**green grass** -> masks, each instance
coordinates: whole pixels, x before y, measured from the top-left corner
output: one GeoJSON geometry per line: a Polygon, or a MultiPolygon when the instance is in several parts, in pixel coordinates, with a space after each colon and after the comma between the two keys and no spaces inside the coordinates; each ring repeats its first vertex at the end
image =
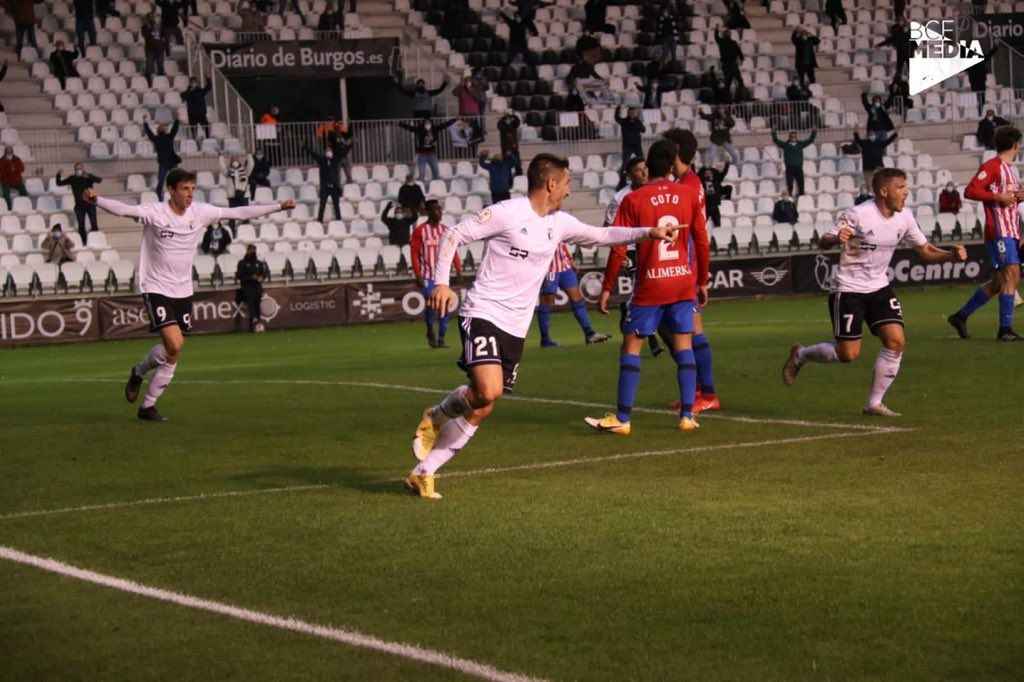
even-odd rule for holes
{"type": "MultiPolygon", "coordinates": [[[[329,383],[364,382],[448,389],[461,380],[451,352],[427,349],[419,325],[399,324],[191,339],[161,407],[168,423],[139,423],[121,396],[121,381],[152,339],[0,352],[0,514],[178,496],[322,484],[324,488],[0,519],[0,544],[157,587],[444,651],[510,671],[553,679],[1021,679],[1024,675],[1024,461],[1019,434],[1020,346],[996,343],[993,305],[972,318],[973,341],[960,342],[943,320],[970,292],[958,288],[902,292],[909,341],[901,373],[886,402],[906,415],[897,423],[872,421],[860,415],[878,343],[868,338],[862,360],[850,366],[809,366],[790,390],[782,386],[778,374],[791,342],[826,340],[829,329],[823,298],[714,303],[705,313],[725,412],[769,421],[743,422],[707,417],[699,433],[681,434],[671,414],[637,413],[629,439],[591,434],[581,420],[604,410],[571,405],[505,400],[446,473],[653,451],[687,450],[674,454],[438,479],[446,499],[434,504],[406,496],[397,481],[412,463],[409,441],[421,409],[440,395],[329,383]],[[784,419],[905,427],[906,431],[745,447],[736,444],[851,433],[847,428],[773,423],[784,419]]],[[[0,679],[453,679],[459,674],[382,654],[169,605],[0,560],[0,679]]],[[[617,369],[615,344],[586,348],[571,316],[559,315],[553,329],[566,348],[542,351],[530,340],[515,396],[613,404],[617,369]]],[[[674,365],[645,355],[638,405],[661,408],[675,396],[674,365]]],[[[614,321],[600,317],[596,326],[610,332],[614,321]]]]}

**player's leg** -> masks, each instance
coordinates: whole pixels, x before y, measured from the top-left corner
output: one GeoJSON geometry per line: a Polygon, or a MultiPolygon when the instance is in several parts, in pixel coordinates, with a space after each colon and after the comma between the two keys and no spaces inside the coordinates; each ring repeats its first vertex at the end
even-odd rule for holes
{"type": "Polygon", "coordinates": [[[536,309],[536,315],[541,338],[541,348],[561,346],[550,338],[550,327],[551,313],[558,287],[557,273],[548,272],[542,284],[539,303],[536,309]]]}
{"type": "MultiPolygon", "coordinates": [[[[998,339],[1004,341],[1016,341],[1022,339],[1012,330],[1015,304],[1014,306],[1016,290],[1020,280],[1020,268],[1019,263],[1012,263],[1001,271],[1003,276],[1000,284],[999,301],[1000,317],[998,339]]],[[[1016,256],[1016,248],[1013,252],[1016,256]]]]}
{"type": "Polygon", "coordinates": [[[865,414],[880,416],[896,417],[900,415],[887,407],[883,402],[884,395],[892,384],[899,370],[905,343],[905,337],[902,323],[886,323],[877,327],[875,331],[881,342],[882,346],[876,359],[873,373],[871,386],[866,403],[863,410],[865,414]]]}
{"type": "Polygon", "coordinates": [[[666,313],[663,318],[662,326],[672,333],[672,348],[677,367],[677,381],[679,392],[679,403],[680,429],[686,431],[697,429],[700,425],[693,419],[697,377],[697,365],[694,353],[693,342],[695,301],[689,300],[678,302],[666,307],[666,313]]]}
{"type": "Polygon", "coordinates": [[[138,417],[143,420],[160,421],[164,420],[155,407],[157,401],[162,395],[173,378],[177,363],[185,341],[184,336],[177,324],[160,328],[161,342],[144,359],[145,366],[134,368],[137,370],[153,364],[153,375],[150,381],[141,406],[138,412],[138,417]],[[162,347],[162,353],[156,349],[162,347]]]}
{"type": "Polygon", "coordinates": [[[621,435],[629,435],[631,428],[630,424],[632,408],[640,379],[641,358],[639,354],[643,347],[646,337],[655,333],[663,313],[663,306],[639,306],[631,304],[623,329],[623,339],[620,351],[619,371],[617,389],[616,412],[606,414],[604,418],[586,418],[585,422],[596,430],[612,432],[621,435]]]}
{"type": "Polygon", "coordinates": [[[592,328],[585,302],[580,291],[575,271],[570,269],[561,273],[559,284],[570,299],[572,312],[584,334],[587,345],[608,341],[612,336],[597,332],[592,328]]]}
{"type": "Polygon", "coordinates": [[[828,364],[842,362],[851,362],[859,356],[861,342],[864,308],[862,295],[842,292],[830,294],[828,303],[833,325],[834,342],[822,342],[807,346],[798,343],[793,345],[782,370],[783,383],[790,386],[794,383],[801,368],[808,363],[828,364]]]}
{"type": "MultiPolygon", "coordinates": [[[[429,347],[434,348],[438,348],[437,339],[435,334],[434,327],[438,320],[438,315],[436,310],[428,305],[425,305],[424,312],[424,318],[426,326],[426,336],[429,347]]],[[[431,295],[434,289],[434,284],[432,280],[424,280],[422,292],[425,301],[429,301],[431,295]]]]}
{"type": "MultiPolygon", "coordinates": [[[[970,338],[967,328],[967,319],[993,297],[998,295],[1000,303],[1000,327],[1002,327],[1003,313],[1003,294],[1008,287],[1007,280],[1009,266],[1016,260],[1019,264],[1019,253],[1014,249],[1015,258],[1007,259],[1007,250],[1008,242],[1001,240],[991,240],[985,243],[993,270],[993,274],[990,280],[977,289],[960,310],[950,316],[946,319],[956,330],[961,338],[965,339],[970,338]]],[[[1019,279],[1019,265],[1016,272],[1019,279]]],[[[1012,325],[1012,305],[1010,319],[1012,325]]],[[[1011,297],[1014,292],[1010,291],[1011,297]]]]}
{"type": "Polygon", "coordinates": [[[712,353],[708,339],[704,332],[702,322],[702,314],[699,308],[696,308],[693,317],[694,330],[692,343],[697,369],[697,394],[694,405],[694,413],[720,409],[720,404],[717,398],[713,373],[712,353]]]}

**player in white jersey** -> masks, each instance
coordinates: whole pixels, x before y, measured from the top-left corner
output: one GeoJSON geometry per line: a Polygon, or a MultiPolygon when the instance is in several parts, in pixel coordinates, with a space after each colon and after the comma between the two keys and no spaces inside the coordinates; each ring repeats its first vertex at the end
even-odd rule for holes
{"type": "Polygon", "coordinates": [[[860,355],[863,322],[867,322],[871,332],[878,337],[882,345],[875,364],[871,388],[863,412],[868,415],[900,417],[881,401],[898,373],[905,344],[902,309],[886,275],[895,248],[908,243],[924,262],[965,261],[967,256],[965,248],[957,243],[948,251],[932,245],[921,231],[911,211],[903,207],[909,194],[905,171],[885,167],[875,173],[872,184],[875,199],[844,211],[836,225],[822,236],[819,246],[826,251],[839,244],[842,251],[838,267],[835,271],[829,303],[835,341],[815,344],[810,346],[794,345],[782,371],[783,383],[792,385],[803,365],[809,362],[824,363],[851,362],[860,355]]]}
{"type": "Polygon", "coordinates": [[[166,178],[169,201],[132,206],[115,200],[99,197],[94,189],[85,190],[84,199],[113,214],[137,219],[143,226],[142,241],[138,271],[138,288],[143,297],[150,321],[150,331],[160,333],[161,339],[131,371],[125,390],[126,400],[135,403],[146,373],[155,370],[137,417],[144,420],[163,421],[154,405],[171,381],[184,343],[184,336],[192,329],[192,268],[196,249],[208,225],[226,219],[247,220],[295,207],[294,199],[277,204],[223,208],[193,201],[196,175],[179,167],[170,171],[166,178]]]}
{"type": "Polygon", "coordinates": [[[567,159],[548,154],[537,154],[527,168],[528,196],[494,204],[445,232],[435,268],[435,288],[428,303],[443,315],[457,300],[448,285],[452,260],[459,246],[478,240],[489,240],[474,283],[461,304],[459,324],[464,348],[458,365],[470,376],[468,385],[459,386],[439,404],[425,409],[413,441],[413,451],[420,462],[405,479],[406,488],[423,498],[439,499],[434,489],[434,473],[468,442],[478,427],[491,412],[497,399],[514,388],[525,339],[529,330],[538,291],[560,242],[584,245],[618,245],[652,239],[672,240],[679,227],[675,225],[647,228],[603,228],[586,225],[559,209],[569,192],[570,176],[567,159]]]}

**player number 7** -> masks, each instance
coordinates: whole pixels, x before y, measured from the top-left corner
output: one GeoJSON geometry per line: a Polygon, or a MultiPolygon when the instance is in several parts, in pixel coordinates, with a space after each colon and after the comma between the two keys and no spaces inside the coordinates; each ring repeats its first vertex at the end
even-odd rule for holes
{"type": "Polygon", "coordinates": [[[842,316],[845,321],[845,332],[850,333],[852,328],[852,324],[854,316],[853,314],[845,314],[842,316]]]}

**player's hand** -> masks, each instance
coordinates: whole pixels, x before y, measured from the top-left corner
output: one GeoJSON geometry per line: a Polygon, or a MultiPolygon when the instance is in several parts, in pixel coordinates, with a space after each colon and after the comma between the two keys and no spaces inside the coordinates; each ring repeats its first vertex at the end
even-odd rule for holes
{"type": "Polygon", "coordinates": [[[437,311],[442,316],[446,315],[456,302],[456,296],[447,285],[437,284],[434,289],[428,302],[429,306],[437,311]]]}
{"type": "Polygon", "coordinates": [[[707,305],[709,298],[708,293],[708,289],[706,285],[697,288],[697,302],[699,306],[703,307],[707,305]]]}
{"type": "Polygon", "coordinates": [[[599,300],[598,304],[599,310],[602,314],[607,315],[609,314],[608,306],[610,299],[611,291],[602,291],[599,300]]]}
{"type": "Polygon", "coordinates": [[[85,202],[92,204],[96,204],[98,198],[98,194],[93,188],[88,188],[83,191],[82,197],[85,202]]]}
{"type": "Polygon", "coordinates": [[[995,201],[1005,206],[1014,206],[1017,201],[1016,195],[1012,192],[1006,192],[1002,193],[995,194],[995,201]]]}
{"type": "Polygon", "coordinates": [[[854,233],[852,229],[848,227],[844,226],[838,232],[837,239],[839,243],[844,244],[852,237],[854,233]]]}
{"type": "Polygon", "coordinates": [[[281,210],[290,210],[296,208],[296,203],[294,199],[288,199],[282,202],[281,202],[280,206],[281,210]]]}
{"type": "Polygon", "coordinates": [[[954,244],[951,249],[952,256],[955,262],[963,262],[967,260],[967,252],[965,247],[961,244],[954,244]]]}
{"type": "Polygon", "coordinates": [[[1017,202],[1024,202],[1024,187],[1020,188],[1022,189],[1019,189],[1015,196],[1017,202]]]}
{"type": "Polygon", "coordinates": [[[663,241],[671,243],[675,240],[677,232],[683,227],[679,225],[668,225],[666,226],[657,226],[650,229],[648,234],[651,239],[659,239],[663,241]]]}

